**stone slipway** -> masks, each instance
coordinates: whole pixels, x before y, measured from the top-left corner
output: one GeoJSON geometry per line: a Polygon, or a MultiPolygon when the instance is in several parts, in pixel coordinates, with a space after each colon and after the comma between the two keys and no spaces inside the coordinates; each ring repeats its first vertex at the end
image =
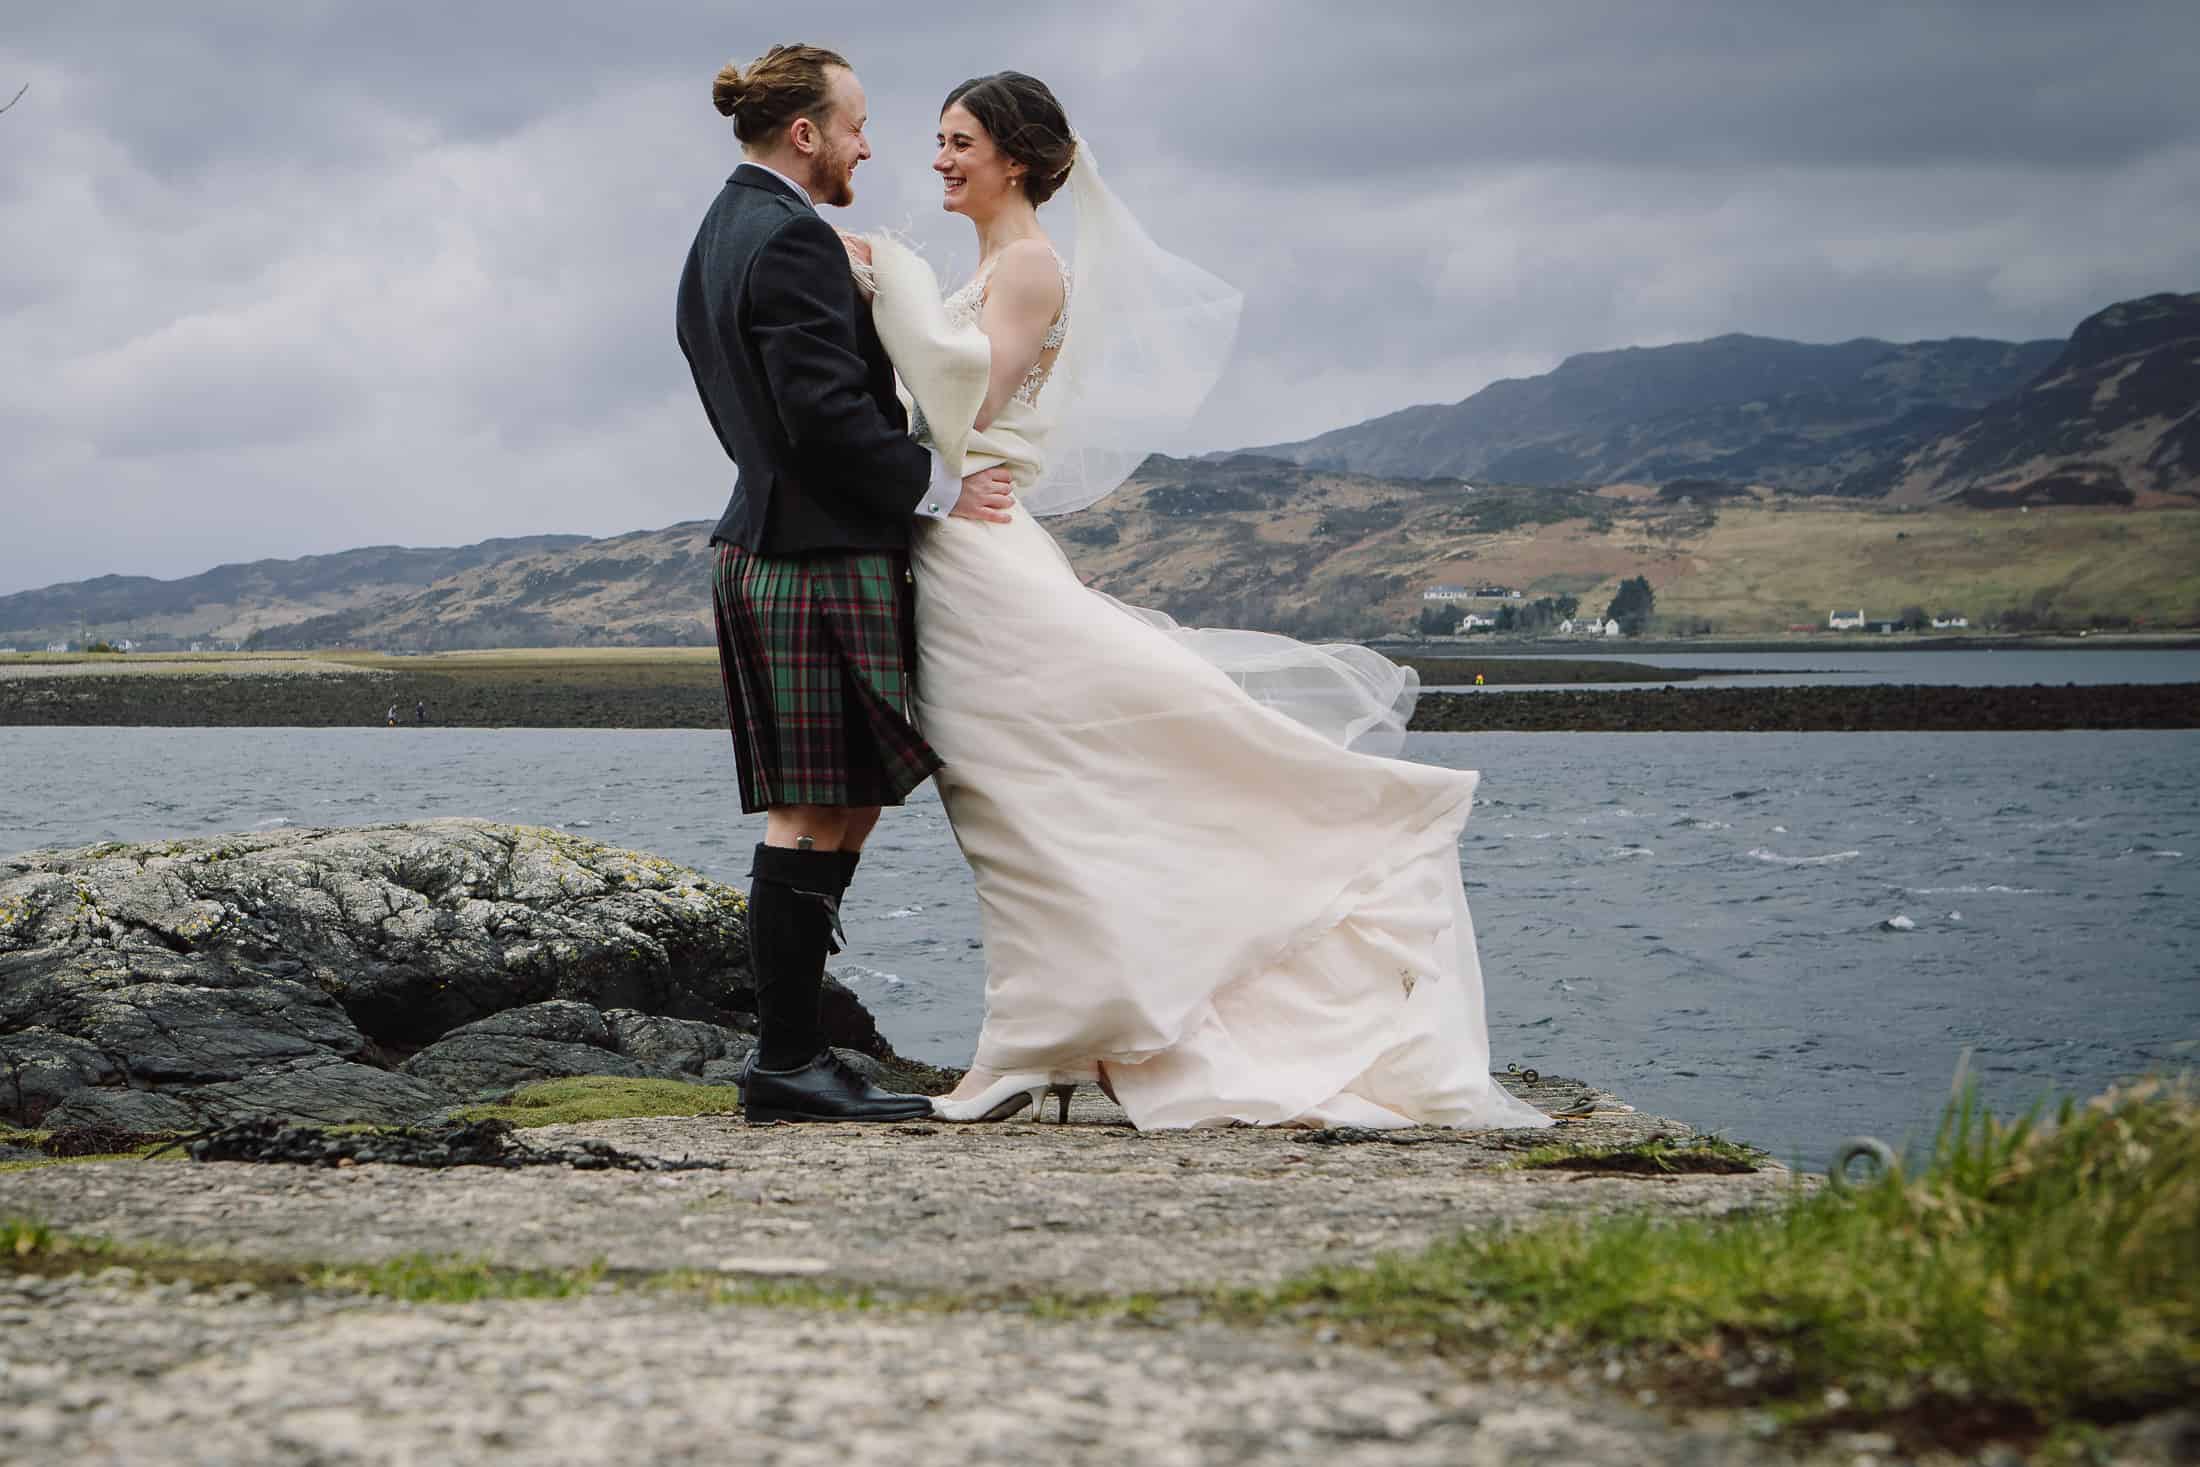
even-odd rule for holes
{"type": "MultiPolygon", "coordinates": [[[[1553,1133],[1218,1131],[1141,1135],[1088,1089],[1067,1126],[764,1127],[718,1117],[608,1121],[527,1133],[529,1139],[601,1138],[635,1153],[714,1160],[722,1169],[672,1172],[301,1167],[164,1160],[75,1164],[0,1174],[0,1212],[147,1250],[229,1260],[231,1283],[161,1282],[161,1268],[57,1279],[0,1271],[0,1463],[956,1463],[1708,1463],[1790,1460],[1731,1418],[1665,1421],[1590,1362],[1564,1380],[1488,1378],[1415,1352],[1380,1353],[1287,1321],[1251,1328],[1215,1317],[1212,1294],[1481,1228],[1628,1209],[1703,1216],[1774,1205],[1797,1183],[1787,1172],[1651,1178],[1509,1170],[1523,1147],[1688,1134],[1576,1082],[1548,1080],[1522,1093],[1548,1111],[1585,1111],[1553,1133]],[[609,1266],[596,1292],[569,1299],[436,1305],[243,1281],[255,1262],[367,1264],[417,1254],[485,1260],[501,1268],[609,1266]],[[711,1301],[694,1279],[807,1291],[808,1309],[711,1301]],[[1056,1310],[1056,1304],[1137,1297],[1153,1302],[1137,1314],[1056,1310]]],[[[10,1117],[30,1124],[167,1106],[203,1124],[227,1118],[225,1086],[252,1089],[256,1113],[319,1114],[268,1086],[297,1066],[437,1089],[421,1106],[519,1076],[514,1057],[559,1050],[553,1070],[713,1077],[742,1039],[743,939],[735,902],[699,877],[636,854],[476,821],[28,855],[0,864],[10,1117]],[[162,1043],[189,1028],[222,1041],[225,1071],[178,1070],[162,1043]],[[247,1055],[240,1034],[316,1050],[247,1055]]]]}
{"type": "MultiPolygon", "coordinates": [[[[485,1257],[502,1266],[610,1264],[598,1293],[562,1301],[416,1306],[362,1297],[92,1278],[0,1280],[0,1461],[297,1463],[502,1462],[1401,1463],[1728,1463],[1794,1460],[1728,1418],[1668,1422],[1592,1371],[1577,1381],[1482,1379],[1432,1358],[1368,1351],[1304,1326],[1229,1327],[1210,1316],[1198,1296],[1485,1227],[1632,1208],[1701,1216],[1775,1204],[1796,1182],[1777,1166],[1752,1175],[1636,1178],[1509,1170],[1503,1164],[1554,1133],[1210,1131],[1140,1135],[1088,1090],[1067,1125],[750,1128],[727,1118],[607,1121],[527,1133],[532,1140],[591,1135],[637,1152],[724,1160],[728,1170],[654,1174],[111,1161],[0,1175],[0,1210],[123,1241],[252,1259],[371,1261],[418,1252],[485,1257]],[[873,1288],[877,1308],[797,1310],[707,1304],[693,1292],[650,1291],[622,1270],[873,1288]],[[1159,1296],[1147,1320],[1039,1318],[1032,1299],[1159,1296]]],[[[1548,1081],[1523,1093],[1552,1110],[1587,1101],[1605,1113],[1561,1126],[1562,1139],[1621,1140],[1687,1132],[1570,1081],[1548,1081]]]]}
{"type": "MultiPolygon", "coordinates": [[[[698,1269],[884,1287],[899,1293],[1125,1295],[1267,1282],[1321,1263],[1362,1261],[1383,1250],[1418,1247],[1462,1229],[1647,1205],[1670,1213],[1711,1214],[1773,1203],[1795,1183],[1782,1167],[1739,1176],[1615,1177],[1504,1169],[1520,1150],[1554,1140],[1621,1140],[1690,1133],[1684,1125],[1627,1111],[1562,1125],[1556,1133],[1335,1132],[1235,1129],[1139,1134],[1096,1092],[1085,1090],[1069,1125],[753,1126],[725,1117],[624,1120],[527,1131],[530,1140],[589,1135],[640,1153],[725,1160],[729,1170],[644,1174],[542,1168],[429,1170],[377,1165],[341,1169],[168,1161],[96,1163],[0,1175],[0,1210],[119,1240],[268,1259],[364,1262],[416,1252],[481,1255],[507,1267],[583,1266],[600,1259],[616,1270],[698,1269]]],[[[1553,1110],[1599,1095],[1576,1082],[1549,1081],[1523,1094],[1553,1110]]]]}
{"type": "Polygon", "coordinates": [[[1476,1383],[1433,1360],[1397,1360],[1286,1330],[1235,1330],[1204,1324],[1049,1323],[998,1312],[950,1316],[738,1310],[619,1294],[551,1303],[421,1307],[304,1298],[165,1296],[140,1288],[0,1280],[0,1459],[90,1467],[184,1464],[520,1463],[533,1464],[912,1464],[1192,1467],[1202,1464],[1635,1464],[1670,1467],[1782,1460],[1727,1423],[1677,1428],[1619,1400],[1538,1383],[1476,1383]]]}

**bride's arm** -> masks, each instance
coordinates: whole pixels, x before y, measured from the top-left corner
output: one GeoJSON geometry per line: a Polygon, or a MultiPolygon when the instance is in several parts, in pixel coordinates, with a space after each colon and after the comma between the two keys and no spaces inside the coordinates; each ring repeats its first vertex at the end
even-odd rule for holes
{"type": "Polygon", "coordinates": [[[979,324],[991,345],[991,368],[986,397],[973,426],[986,429],[1010,401],[1045,351],[1044,342],[1065,301],[1062,277],[1053,253],[1039,240],[1025,240],[1007,247],[992,272],[979,324]]]}

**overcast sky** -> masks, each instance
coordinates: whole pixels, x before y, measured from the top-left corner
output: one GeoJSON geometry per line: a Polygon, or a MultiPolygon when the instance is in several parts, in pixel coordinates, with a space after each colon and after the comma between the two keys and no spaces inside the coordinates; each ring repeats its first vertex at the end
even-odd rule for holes
{"type": "MultiPolygon", "coordinates": [[[[0,140],[0,593],[109,572],[178,576],[229,560],[554,531],[604,534],[717,515],[732,476],[696,402],[672,332],[673,286],[697,219],[738,155],[707,94],[718,65],[797,38],[844,50],[868,87],[874,150],[845,223],[910,228],[949,279],[975,258],[966,223],[940,214],[929,159],[939,99],[961,78],[1011,66],[1046,78],[1155,237],[1242,285],[1249,302],[1236,363],[1200,423],[1196,447],[1286,440],[1548,369],[1576,351],[1744,332],[1799,338],[2056,337],[2111,300],[2200,284],[2200,4],[2168,3],[1732,4],[1314,0],[915,6],[883,0],[732,4],[526,0],[190,3],[12,0],[0,38],[0,101],[29,82],[0,140]]],[[[1066,200],[1042,217],[1066,237],[1074,225],[1066,200]]]]}

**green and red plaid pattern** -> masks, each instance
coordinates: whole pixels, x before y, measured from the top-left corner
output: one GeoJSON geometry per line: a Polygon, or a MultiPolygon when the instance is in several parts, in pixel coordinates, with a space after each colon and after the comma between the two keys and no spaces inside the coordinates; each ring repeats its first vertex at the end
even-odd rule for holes
{"type": "Polygon", "coordinates": [[[730,727],[736,750],[744,811],[754,812],[785,805],[864,807],[896,804],[942,766],[913,724],[913,621],[907,555],[893,552],[829,552],[795,556],[761,556],[721,543],[714,576],[715,624],[730,727]]]}

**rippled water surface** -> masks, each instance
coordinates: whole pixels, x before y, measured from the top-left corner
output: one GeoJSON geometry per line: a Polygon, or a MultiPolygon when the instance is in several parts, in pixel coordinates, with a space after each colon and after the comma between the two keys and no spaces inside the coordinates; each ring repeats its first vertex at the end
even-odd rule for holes
{"type": "MultiPolygon", "coordinates": [[[[1927,1130],[1964,1049],[1993,1102],[2018,1107],[2057,1087],[2087,1092],[2135,1071],[2191,1065],[2200,1049],[2200,733],[1414,735],[1409,756],[1486,775],[1462,851],[1486,968],[1494,1057],[1600,1081],[1640,1104],[1819,1163],[1838,1137],[1862,1131],[1898,1138],[1927,1130]]],[[[762,821],[738,814],[725,735],[690,731],[32,729],[0,729],[0,851],[243,829],[463,815],[552,825],[661,853],[739,883],[762,821]]],[[[930,790],[883,822],[850,901],[848,978],[904,1053],[960,1063],[975,1033],[983,971],[971,882],[930,790]]]]}

